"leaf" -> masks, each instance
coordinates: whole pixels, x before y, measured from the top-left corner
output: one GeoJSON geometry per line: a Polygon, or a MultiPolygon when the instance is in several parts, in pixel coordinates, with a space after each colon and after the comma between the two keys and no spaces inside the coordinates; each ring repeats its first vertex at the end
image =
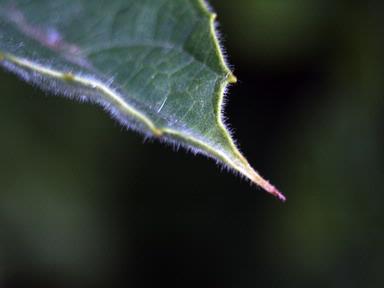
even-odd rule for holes
{"type": "Polygon", "coordinates": [[[97,0],[92,1],[78,0],[0,0],[0,65],[28,81],[56,94],[100,104],[123,124],[148,136],[154,136],[165,142],[181,145],[194,152],[204,154],[215,159],[231,169],[240,173],[284,201],[284,196],[256,172],[238,150],[223,122],[223,96],[228,83],[235,83],[236,79],[226,65],[220,49],[214,27],[215,16],[202,0],[117,0],[113,1],[97,0]]]}

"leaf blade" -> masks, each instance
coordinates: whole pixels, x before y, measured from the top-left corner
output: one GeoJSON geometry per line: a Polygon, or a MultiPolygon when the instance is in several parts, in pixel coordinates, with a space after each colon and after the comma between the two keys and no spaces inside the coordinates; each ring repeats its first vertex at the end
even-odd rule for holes
{"type": "Polygon", "coordinates": [[[0,2],[0,64],[7,69],[16,73],[47,90],[88,101],[99,103],[122,123],[145,134],[154,136],[169,142],[180,144],[217,160],[246,177],[280,199],[286,199],[254,170],[238,150],[222,119],[224,91],[229,83],[234,83],[236,79],[227,66],[220,48],[214,26],[215,16],[201,0],[117,1],[112,5],[106,1],[98,0],[87,6],[84,1],[42,0],[32,1],[4,1],[0,2]],[[48,15],[60,12],[63,17],[42,19],[37,11],[44,11],[48,15]],[[108,9],[114,12],[104,20],[99,12],[108,9]],[[86,22],[85,27],[74,30],[79,18],[86,22]]]}

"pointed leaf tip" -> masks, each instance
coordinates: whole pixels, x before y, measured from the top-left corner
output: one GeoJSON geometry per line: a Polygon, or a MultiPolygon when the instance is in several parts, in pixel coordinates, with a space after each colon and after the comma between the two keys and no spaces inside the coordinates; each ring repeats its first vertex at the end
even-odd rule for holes
{"type": "Polygon", "coordinates": [[[283,202],[287,201],[286,200],[286,197],[273,185],[271,184],[261,176],[254,170],[252,168],[252,177],[250,177],[250,180],[254,183],[262,188],[267,192],[276,197],[283,202]]]}
{"type": "Polygon", "coordinates": [[[283,202],[286,202],[286,197],[274,186],[267,181],[263,179],[264,180],[262,184],[260,186],[266,191],[272,195],[276,197],[283,202]]]}
{"type": "Polygon", "coordinates": [[[245,176],[255,184],[263,189],[270,194],[276,197],[283,202],[285,202],[286,198],[275,186],[271,184],[265,179],[255,170],[252,167],[243,155],[242,155],[237,149],[235,154],[241,162],[237,162],[237,165],[231,166],[234,168],[238,171],[243,175],[245,176]]]}
{"type": "Polygon", "coordinates": [[[285,195],[284,195],[278,190],[274,187],[273,188],[271,191],[267,191],[270,193],[274,196],[278,198],[280,201],[285,202],[286,202],[286,198],[285,195]]]}

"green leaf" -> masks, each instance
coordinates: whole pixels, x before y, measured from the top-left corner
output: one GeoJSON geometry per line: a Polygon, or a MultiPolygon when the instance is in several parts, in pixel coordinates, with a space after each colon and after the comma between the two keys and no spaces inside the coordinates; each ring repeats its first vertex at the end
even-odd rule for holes
{"type": "Polygon", "coordinates": [[[112,1],[98,0],[91,1],[79,0],[0,0],[0,65],[28,81],[54,93],[100,104],[123,124],[148,136],[154,136],[165,142],[169,142],[209,156],[261,186],[267,191],[284,200],[283,196],[254,170],[236,147],[222,120],[223,97],[227,84],[237,82],[225,63],[214,28],[215,16],[202,0],[116,0],[112,1]]]}

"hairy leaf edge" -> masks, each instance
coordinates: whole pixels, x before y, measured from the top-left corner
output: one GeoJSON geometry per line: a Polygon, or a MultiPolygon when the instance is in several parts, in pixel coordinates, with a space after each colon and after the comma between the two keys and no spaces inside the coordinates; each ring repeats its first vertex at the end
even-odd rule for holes
{"type": "Polygon", "coordinates": [[[216,13],[212,12],[208,4],[205,0],[198,0],[199,6],[202,12],[208,16],[210,21],[210,35],[215,46],[215,50],[220,60],[221,67],[227,75],[226,80],[222,85],[220,91],[218,92],[217,111],[216,116],[218,125],[225,136],[232,149],[232,153],[240,159],[246,171],[240,171],[232,165],[230,165],[249,179],[254,183],[258,185],[268,192],[275,196],[281,200],[286,202],[286,197],[265,179],[259,175],[242,154],[236,145],[232,136],[224,121],[224,107],[226,91],[229,84],[233,84],[237,82],[237,78],[229,68],[229,66],[223,52],[224,50],[221,46],[216,28],[215,21],[217,17],[216,13]]]}

